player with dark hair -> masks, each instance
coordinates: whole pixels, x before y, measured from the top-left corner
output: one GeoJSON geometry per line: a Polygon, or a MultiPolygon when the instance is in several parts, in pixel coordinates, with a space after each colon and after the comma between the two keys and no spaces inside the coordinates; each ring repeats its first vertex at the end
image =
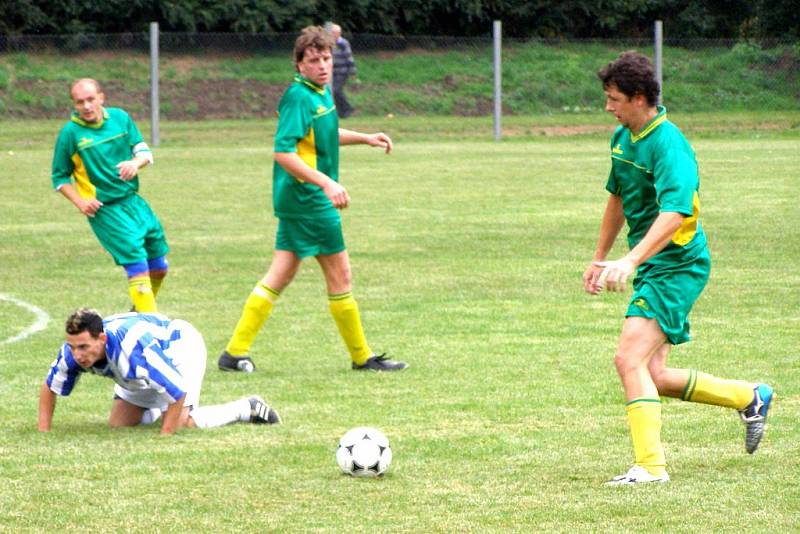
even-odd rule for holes
{"type": "Polygon", "coordinates": [[[258,396],[247,397],[221,405],[199,406],[199,399],[206,366],[207,352],[202,336],[190,323],[156,314],[125,313],[103,318],[94,310],[83,308],[72,313],[65,323],[66,338],[40,390],[38,425],[40,431],[50,431],[58,396],[69,396],[81,375],[90,373],[110,378],[116,382],[109,423],[113,428],[152,423],[162,416],[161,434],[168,435],[183,427],[212,428],[235,422],[248,422],[258,424],[273,424],[281,422],[277,412],[258,396]]]}
{"type": "Polygon", "coordinates": [[[614,114],[620,124],[611,139],[611,170],[605,187],[610,194],[602,221],[594,257],[583,275],[584,290],[595,296],[603,290],[624,291],[629,277],[635,273],[633,290],[615,357],[615,364],[625,392],[627,414],[635,456],[634,467],[608,482],[613,485],[669,481],[661,439],[661,396],[737,409],[746,426],[745,445],[748,454],[756,451],[764,433],[766,416],[774,396],[770,385],[723,379],[693,370],[666,367],[671,346],[690,341],[688,314],[705,286],[710,272],[710,257],[700,220],[699,179],[697,164],[693,150],[679,129],[667,119],[665,107],[656,105],[659,90],[652,65],[646,57],[635,52],[625,52],[598,73],[606,95],[606,110],[614,114]],[[626,221],[629,227],[628,240],[630,251],[618,260],[608,261],[606,257],[626,221]]]}
{"type": "Polygon", "coordinates": [[[352,294],[351,268],[343,237],[339,210],[346,208],[350,201],[349,193],[339,182],[339,145],[362,144],[383,148],[388,155],[392,149],[392,140],[385,133],[365,134],[340,128],[335,106],[328,87],[331,77],[333,36],[318,25],[304,28],[295,43],[294,58],[297,72],[293,83],[285,92],[278,105],[278,123],[275,137],[272,193],[275,216],[279,219],[274,253],[268,272],[255,286],[248,298],[230,341],[218,360],[219,369],[252,372],[254,364],[247,354],[258,332],[271,313],[275,302],[297,273],[304,258],[315,256],[325,276],[330,311],[350,354],[353,370],[394,371],[404,369],[407,365],[373,353],[366,340],[357,303],[352,294]]]}
{"type": "Polygon", "coordinates": [[[122,108],[104,108],[105,96],[98,82],[87,77],[72,83],[70,94],[74,109],[70,120],[60,131],[55,147],[52,166],[52,186],[77,207],[86,216],[91,227],[101,244],[127,273],[130,297],[136,310],[142,312],[156,311],[155,298],[168,271],[166,256],[169,250],[161,223],[146,201],[138,193],[139,186],[138,173],[143,167],[153,162],[152,153],[131,117],[122,108]]]}

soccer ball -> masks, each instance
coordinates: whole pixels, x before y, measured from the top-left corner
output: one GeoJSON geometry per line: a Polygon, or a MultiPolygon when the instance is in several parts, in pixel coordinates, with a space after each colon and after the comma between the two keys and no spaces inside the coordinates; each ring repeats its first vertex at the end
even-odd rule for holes
{"type": "Polygon", "coordinates": [[[343,473],[356,477],[376,477],[382,475],[388,468],[392,459],[392,451],[385,435],[377,429],[368,427],[357,427],[348,431],[340,440],[336,455],[337,462],[343,473]]]}

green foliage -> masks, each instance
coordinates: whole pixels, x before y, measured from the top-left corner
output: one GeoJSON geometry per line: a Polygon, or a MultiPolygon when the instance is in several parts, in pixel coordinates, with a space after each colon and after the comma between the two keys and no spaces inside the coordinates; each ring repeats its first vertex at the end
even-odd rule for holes
{"type": "MultiPolygon", "coordinates": [[[[347,90],[360,114],[433,115],[442,114],[489,115],[493,108],[492,48],[487,41],[429,50],[411,48],[401,53],[378,51],[355,52],[359,70],[358,84],[348,84],[347,90]]],[[[761,110],[800,110],[800,57],[796,43],[765,47],[751,41],[743,41],[732,47],[708,45],[696,48],[668,46],[664,49],[664,102],[672,111],[761,110]]],[[[288,54],[213,54],[185,55],[170,53],[161,58],[162,98],[172,104],[163,110],[165,119],[214,117],[273,116],[279,97],[295,72],[288,54]],[[224,97],[226,106],[216,105],[224,97]]],[[[556,113],[603,109],[603,97],[595,72],[631,45],[618,41],[548,43],[541,40],[507,40],[503,50],[503,106],[505,114],[556,113]]],[[[0,55],[0,73],[5,71],[6,87],[0,90],[14,104],[10,112],[24,116],[60,117],[69,103],[65,93],[70,81],[83,76],[94,76],[108,87],[107,95],[115,105],[142,110],[149,97],[149,72],[147,56],[141,52],[61,54],[49,53],[0,55]],[[14,90],[37,94],[38,98],[20,100],[9,97],[14,90]],[[52,100],[43,100],[45,94],[55,98],[55,107],[52,100]]],[[[638,47],[641,52],[652,55],[652,47],[638,47]]]]}
{"type": "MultiPolygon", "coordinates": [[[[191,321],[204,334],[210,355],[201,404],[212,405],[258,392],[279,409],[285,422],[277,428],[239,424],[207,431],[187,430],[164,440],[155,428],[107,429],[112,383],[107,379],[84,375],[69,398],[59,399],[52,433],[36,432],[37,391],[62,339],[63,320],[74,307],[91,304],[107,314],[130,307],[123,273],[100,248],[84,217],[49,186],[53,138],[64,120],[0,122],[0,220],[3,293],[36,305],[51,317],[46,329],[13,344],[0,344],[0,473],[0,529],[12,532],[530,532],[740,532],[750,524],[767,533],[795,532],[799,513],[800,365],[797,348],[800,247],[797,168],[798,131],[786,138],[785,118],[799,122],[795,114],[688,114],[673,117],[695,145],[702,170],[702,222],[710,239],[714,261],[710,283],[691,314],[693,342],[672,349],[671,362],[726,377],[772,383],[778,396],[761,449],[752,457],[743,451],[743,428],[734,410],[665,400],[663,434],[672,482],[660,487],[606,489],[601,482],[627,468],[632,459],[621,390],[612,362],[627,295],[586,296],[579,278],[592,254],[606,196],[604,188],[613,118],[607,114],[510,117],[504,124],[520,133],[494,143],[490,118],[350,118],[347,126],[360,131],[387,131],[396,143],[392,156],[364,146],[342,148],[342,180],[354,200],[343,216],[357,296],[370,345],[412,365],[399,375],[354,374],[327,308],[323,277],[312,259],[302,268],[256,340],[252,354],[260,370],[244,377],[219,372],[214,366],[249,292],[269,261],[276,222],[269,210],[273,120],[166,122],[153,166],[142,171],[142,191],[163,221],[171,244],[170,274],[158,297],[161,312],[191,321]],[[366,423],[386,431],[394,449],[394,464],[382,480],[355,480],[340,475],[333,459],[337,439],[350,427],[366,423]],[[526,131],[543,126],[595,130],[587,134],[554,137],[526,131]]],[[[27,309],[0,300],[0,342],[24,330],[35,318],[27,309]]],[[[621,238],[613,253],[626,250],[621,238]]]]}
{"type": "Polygon", "coordinates": [[[757,0],[755,3],[755,24],[757,35],[773,37],[780,36],[788,38],[800,38],[800,13],[795,2],[775,2],[768,0],[757,0]]]}
{"type": "Polygon", "coordinates": [[[800,14],[793,0],[704,2],[689,2],[673,0],[650,0],[646,2],[632,2],[621,0],[577,0],[568,2],[517,0],[495,0],[488,2],[473,0],[397,0],[393,2],[362,0],[343,2],[332,0],[231,0],[224,2],[205,0],[108,0],[104,2],[84,2],[76,0],[11,0],[0,5],[0,33],[65,33],[69,34],[144,31],[150,21],[158,21],[164,31],[195,32],[294,32],[309,24],[320,24],[328,20],[338,20],[349,32],[397,35],[488,35],[493,20],[503,20],[505,35],[517,37],[624,37],[650,36],[654,20],[663,19],[671,37],[735,38],[748,33],[761,37],[797,36],[800,31],[800,14]]]}
{"type": "Polygon", "coordinates": [[[294,69],[291,59],[285,55],[265,55],[267,56],[239,58],[223,60],[218,66],[218,71],[214,73],[206,72],[206,79],[222,78],[258,80],[275,83],[286,83],[294,69]]]}
{"type": "Polygon", "coordinates": [[[36,96],[27,91],[23,90],[14,90],[12,93],[12,98],[15,104],[24,106],[33,104],[36,100],[36,96]]]}
{"type": "Polygon", "coordinates": [[[0,90],[4,90],[8,87],[10,82],[10,78],[8,70],[4,65],[0,65],[0,90]]]}

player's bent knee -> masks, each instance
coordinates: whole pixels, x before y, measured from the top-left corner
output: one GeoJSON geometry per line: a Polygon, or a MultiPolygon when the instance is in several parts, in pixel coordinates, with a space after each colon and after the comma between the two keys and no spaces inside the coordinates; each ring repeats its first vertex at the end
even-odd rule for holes
{"type": "Polygon", "coordinates": [[[168,271],[164,270],[162,271],[149,271],[149,276],[151,280],[163,280],[167,275],[168,271]]]}
{"type": "Polygon", "coordinates": [[[667,381],[668,377],[663,366],[656,366],[650,365],[648,367],[648,371],[654,383],[659,390],[661,390],[668,386],[668,382],[667,381]]]}
{"type": "Polygon", "coordinates": [[[638,359],[619,353],[617,353],[614,358],[614,364],[617,371],[620,376],[623,376],[637,369],[639,365],[638,359]]]}
{"type": "Polygon", "coordinates": [[[168,263],[165,255],[160,257],[147,260],[147,266],[151,276],[155,273],[162,273],[160,277],[166,276],[168,269],[168,263]]]}

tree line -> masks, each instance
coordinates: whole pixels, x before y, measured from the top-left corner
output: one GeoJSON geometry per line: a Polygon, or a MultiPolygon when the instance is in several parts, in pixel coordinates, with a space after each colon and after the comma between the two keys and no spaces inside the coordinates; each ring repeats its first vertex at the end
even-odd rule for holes
{"type": "Polygon", "coordinates": [[[700,2],[692,0],[649,0],[643,3],[624,0],[573,0],[566,2],[539,0],[351,0],[108,0],[101,2],[88,2],[84,0],[0,0],[0,35],[143,32],[151,21],[158,21],[163,32],[292,33],[307,25],[333,20],[342,25],[346,33],[368,33],[390,35],[427,35],[486,36],[490,34],[492,20],[502,20],[504,35],[510,37],[583,38],[626,37],[637,38],[652,35],[653,20],[663,20],[667,38],[800,38],[800,11],[795,0],[727,0],[723,2],[700,2]]]}

